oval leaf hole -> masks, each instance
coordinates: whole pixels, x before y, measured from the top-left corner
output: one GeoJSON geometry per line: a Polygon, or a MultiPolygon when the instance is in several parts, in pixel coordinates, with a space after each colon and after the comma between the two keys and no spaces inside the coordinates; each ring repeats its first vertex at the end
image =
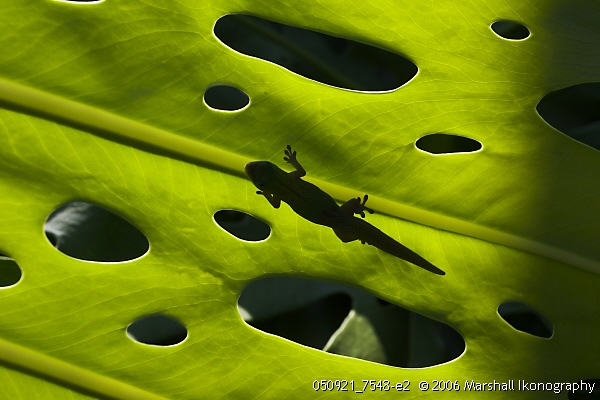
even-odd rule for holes
{"type": "Polygon", "coordinates": [[[335,283],[288,277],[270,277],[254,281],[245,287],[239,299],[238,308],[245,321],[259,330],[286,338],[300,344],[333,353],[393,366],[416,368],[432,366],[455,359],[465,351],[465,342],[460,334],[448,326],[375,297],[360,288],[335,283]]]}
{"type": "Polygon", "coordinates": [[[161,315],[151,315],[138,319],[127,327],[127,335],[133,340],[145,344],[159,346],[169,346],[178,344],[186,339],[188,332],[184,325],[173,318],[161,315]]]}
{"type": "Polygon", "coordinates": [[[246,241],[254,242],[266,240],[269,236],[271,231],[269,225],[262,221],[246,213],[235,210],[220,210],[215,213],[213,217],[216,223],[227,232],[239,239],[246,241]]]}
{"type": "Polygon", "coordinates": [[[55,1],[68,3],[83,4],[95,4],[104,2],[106,0],[55,0],[55,1]]]}
{"type": "Polygon", "coordinates": [[[204,102],[211,108],[222,111],[234,111],[241,110],[249,104],[249,97],[246,93],[235,87],[226,85],[216,85],[207,89],[204,95],[204,102]]]}
{"type": "Polygon", "coordinates": [[[0,288],[5,288],[13,286],[19,282],[22,276],[22,272],[20,268],[16,262],[11,258],[0,253],[0,288]]]}
{"type": "Polygon", "coordinates": [[[498,313],[503,319],[515,329],[536,336],[543,338],[550,338],[553,333],[553,325],[547,318],[526,304],[518,302],[504,302],[498,308],[498,313]]]}
{"type": "Polygon", "coordinates": [[[417,148],[431,154],[469,153],[478,151],[482,148],[482,144],[479,141],[462,136],[439,133],[427,135],[418,139],[415,144],[417,148]]]}
{"type": "Polygon", "coordinates": [[[578,390],[572,391],[567,391],[567,396],[568,400],[596,400],[600,399],[600,379],[584,379],[579,382],[580,386],[578,390]]]}
{"type": "Polygon", "coordinates": [[[549,93],[537,104],[536,109],[540,116],[550,125],[561,132],[580,142],[599,150],[600,150],[600,82],[579,84],[549,93]]]}
{"type": "Polygon", "coordinates": [[[272,62],[302,76],[322,83],[341,88],[360,91],[374,92],[394,90],[405,84],[417,74],[418,69],[416,65],[401,55],[376,47],[310,30],[291,26],[248,15],[227,15],[220,18],[215,24],[214,33],[224,44],[240,53],[272,62]]]}
{"type": "Polygon", "coordinates": [[[505,20],[495,21],[491,26],[491,30],[499,36],[505,39],[512,40],[521,40],[525,39],[530,36],[530,32],[527,27],[519,23],[513,21],[505,20]]]}
{"type": "Polygon", "coordinates": [[[103,262],[119,262],[131,260],[142,256],[149,250],[149,243],[146,237],[135,227],[119,216],[101,207],[90,203],[79,201],[73,201],[58,208],[51,214],[45,224],[44,228],[47,238],[58,250],[67,255],[81,260],[103,262]]]}

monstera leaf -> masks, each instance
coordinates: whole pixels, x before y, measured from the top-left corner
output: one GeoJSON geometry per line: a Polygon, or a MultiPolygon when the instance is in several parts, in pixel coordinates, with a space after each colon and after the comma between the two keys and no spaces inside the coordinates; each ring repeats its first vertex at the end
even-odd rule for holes
{"type": "MultiPolygon", "coordinates": [[[[76,2],[4,0],[0,18],[0,130],[2,137],[0,152],[0,251],[17,263],[21,275],[17,283],[0,288],[0,354],[3,397],[12,398],[326,398],[317,380],[348,380],[358,388],[367,380],[409,383],[405,398],[436,395],[434,380],[458,382],[447,395],[479,397],[478,392],[465,392],[465,382],[522,381],[556,384],[600,377],[600,296],[599,152],[556,131],[536,113],[536,104],[551,92],[577,84],[600,81],[599,6],[595,1],[488,1],[300,1],[290,2],[178,1],[76,2]],[[354,285],[390,302],[450,325],[464,337],[467,350],[455,361],[425,369],[404,369],[331,354],[260,332],[242,321],[236,305],[241,292],[252,280],[271,275],[299,276],[354,285]],[[395,90],[353,91],[311,80],[275,64],[237,52],[217,38],[212,30],[219,18],[237,12],[358,41],[408,58],[419,70],[409,83],[395,90]],[[267,159],[283,166],[282,149],[291,143],[312,180],[341,202],[366,193],[376,213],[367,220],[447,272],[440,277],[358,242],[343,244],[329,229],[306,222],[286,206],[274,211],[242,173],[246,161],[267,159]],[[58,207],[76,200],[97,205],[131,222],[147,238],[149,248],[130,260],[85,260],[67,255],[44,234],[44,224],[58,207]],[[133,323],[156,314],[185,326],[187,337],[173,346],[150,346],[131,339],[126,330],[133,323]],[[233,237],[214,222],[216,211],[240,210],[266,222],[272,231],[267,241],[247,242],[233,237]],[[497,312],[506,301],[527,304],[552,322],[553,337],[541,338],[513,329],[497,312]],[[434,155],[415,146],[418,140],[433,134],[457,135],[482,143],[479,151],[434,155]],[[202,101],[207,89],[223,83],[246,92],[251,104],[237,112],[215,111],[202,101]],[[489,26],[503,20],[520,22],[532,33],[524,40],[504,39],[489,26]]],[[[498,397],[531,398],[530,387],[498,397]]]]}

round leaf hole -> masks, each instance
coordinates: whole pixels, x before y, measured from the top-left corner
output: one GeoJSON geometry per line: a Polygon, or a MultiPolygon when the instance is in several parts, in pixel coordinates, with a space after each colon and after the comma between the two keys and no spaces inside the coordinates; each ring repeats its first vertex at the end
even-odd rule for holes
{"type": "Polygon", "coordinates": [[[104,2],[106,0],[55,0],[55,1],[68,3],[81,4],[96,4],[104,2]]]}
{"type": "Polygon", "coordinates": [[[250,100],[248,95],[241,90],[232,86],[224,85],[216,85],[207,89],[204,95],[204,101],[210,108],[222,111],[238,111],[249,105],[250,100]]]}
{"type": "Polygon", "coordinates": [[[170,346],[178,344],[185,340],[188,334],[187,330],[183,324],[173,318],[162,315],[156,314],[143,317],[130,324],[127,328],[127,335],[133,340],[145,344],[157,346],[170,346]]]}
{"type": "Polygon", "coordinates": [[[498,308],[498,314],[510,325],[515,329],[541,338],[550,338],[553,333],[553,326],[550,320],[526,304],[518,302],[503,302],[498,308]]]}
{"type": "Polygon", "coordinates": [[[292,26],[250,15],[235,14],[222,16],[214,25],[214,35],[228,47],[240,53],[274,63],[294,73],[321,83],[340,88],[359,91],[376,92],[395,90],[415,77],[418,71],[417,66],[407,58],[398,53],[350,39],[330,35],[316,30],[292,26]]]}
{"type": "Polygon", "coordinates": [[[495,22],[491,25],[491,29],[499,36],[505,39],[512,40],[521,40],[525,39],[530,36],[530,32],[527,27],[517,22],[506,20],[500,20],[495,22]]]}
{"type": "Polygon", "coordinates": [[[432,366],[453,360],[465,351],[465,341],[459,333],[447,325],[400,307],[390,302],[376,297],[358,287],[323,281],[280,276],[260,279],[252,282],[245,287],[238,301],[238,309],[245,322],[259,330],[282,337],[297,343],[327,352],[398,367],[420,368],[432,366]]]}
{"type": "Polygon", "coordinates": [[[434,134],[427,135],[418,139],[415,144],[417,148],[428,153],[433,154],[469,153],[481,150],[482,145],[479,141],[462,136],[449,134],[436,133],[434,134]]]}
{"type": "Polygon", "coordinates": [[[568,136],[580,142],[596,149],[600,151],[600,82],[591,82],[571,86],[555,91],[549,93],[543,97],[536,107],[537,112],[549,125],[568,136]]]}
{"type": "Polygon", "coordinates": [[[16,262],[11,258],[0,253],[0,288],[7,288],[15,285],[20,281],[22,276],[22,272],[20,268],[16,262]]]}
{"type": "Polygon", "coordinates": [[[104,262],[120,262],[132,260],[140,257],[148,251],[149,243],[146,237],[135,227],[127,221],[114,213],[102,207],[90,203],[79,201],[73,201],[58,208],[50,215],[44,226],[44,230],[48,239],[59,251],[73,258],[89,261],[104,262]]]}
{"type": "Polygon", "coordinates": [[[227,232],[237,238],[245,241],[256,242],[265,240],[269,237],[271,229],[268,224],[246,213],[235,210],[227,209],[217,211],[213,217],[216,223],[227,232]]]}

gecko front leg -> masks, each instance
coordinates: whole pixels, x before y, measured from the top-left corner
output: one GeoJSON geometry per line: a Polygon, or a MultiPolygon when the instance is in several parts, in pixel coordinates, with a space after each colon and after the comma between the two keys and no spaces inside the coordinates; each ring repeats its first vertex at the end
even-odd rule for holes
{"type": "Polygon", "coordinates": [[[297,160],[296,156],[297,152],[292,150],[291,146],[287,144],[287,148],[284,151],[285,154],[284,161],[291,164],[296,170],[289,173],[289,175],[295,177],[300,178],[306,175],[306,171],[304,169],[297,160]]]}
{"type": "Polygon", "coordinates": [[[273,207],[277,209],[280,207],[281,203],[281,199],[273,194],[263,191],[258,190],[260,191],[256,191],[256,194],[261,195],[263,195],[273,207]]]}

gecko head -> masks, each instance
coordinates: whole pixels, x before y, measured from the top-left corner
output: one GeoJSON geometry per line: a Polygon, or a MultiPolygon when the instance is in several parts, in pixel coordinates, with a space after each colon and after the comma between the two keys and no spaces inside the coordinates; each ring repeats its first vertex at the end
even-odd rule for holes
{"type": "Polygon", "coordinates": [[[278,168],[275,164],[267,161],[254,161],[246,164],[245,169],[246,174],[250,177],[255,186],[261,190],[268,189],[269,184],[272,180],[273,175],[275,174],[278,168]]]}

